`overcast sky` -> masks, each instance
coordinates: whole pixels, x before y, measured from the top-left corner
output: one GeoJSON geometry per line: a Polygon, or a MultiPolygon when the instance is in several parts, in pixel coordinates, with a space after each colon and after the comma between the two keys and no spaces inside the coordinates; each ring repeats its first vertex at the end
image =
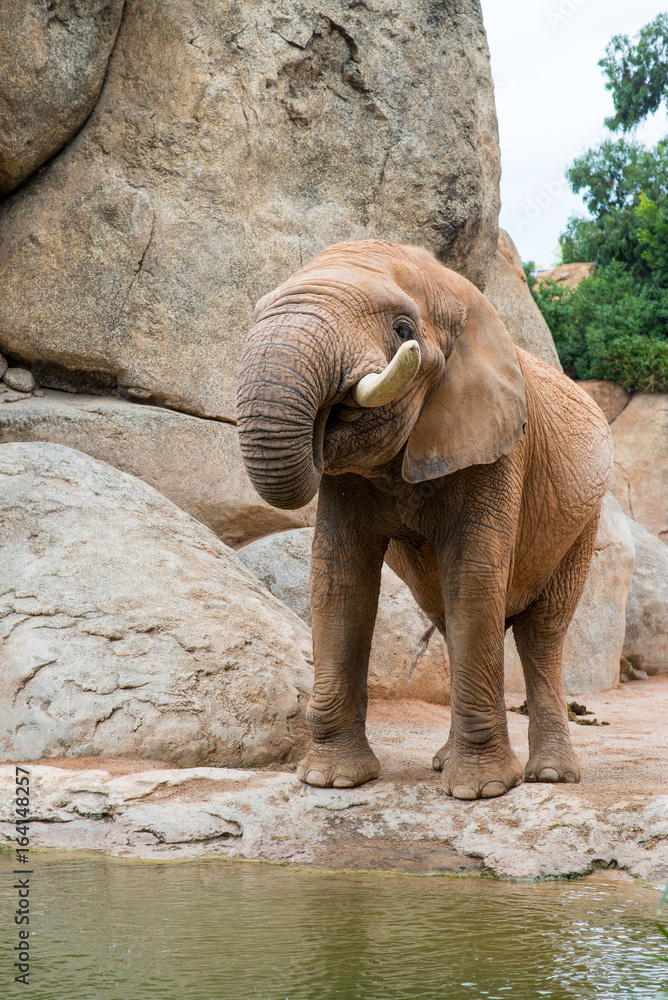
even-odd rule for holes
{"type": "MultiPolygon", "coordinates": [[[[502,167],[500,224],[511,234],[523,260],[534,260],[538,267],[551,267],[557,262],[558,238],[571,214],[586,214],[580,197],[571,193],[563,175],[573,158],[608,135],[603,120],[614,112],[611,94],[605,89],[603,72],[597,64],[614,34],[633,34],[668,7],[668,0],[512,0],[481,0],[490,50],[499,125],[502,167]]],[[[637,132],[637,137],[651,145],[668,133],[668,120],[662,110],[637,132]]]]}

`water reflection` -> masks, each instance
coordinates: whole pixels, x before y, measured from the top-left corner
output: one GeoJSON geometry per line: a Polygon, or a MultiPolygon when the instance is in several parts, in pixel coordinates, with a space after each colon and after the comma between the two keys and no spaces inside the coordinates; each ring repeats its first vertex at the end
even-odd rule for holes
{"type": "MultiPolygon", "coordinates": [[[[34,854],[33,962],[29,995],[36,1000],[149,1000],[160,997],[176,1000],[465,1000],[547,997],[559,1000],[655,998],[668,978],[668,968],[655,957],[668,951],[653,924],[659,893],[620,883],[568,883],[510,884],[477,879],[423,878],[380,875],[335,875],[221,861],[173,864],[133,863],[92,857],[34,854]]],[[[3,893],[2,935],[12,937],[9,902],[3,893]]],[[[0,994],[14,977],[4,947],[0,994]]],[[[9,886],[11,854],[0,855],[0,875],[9,886]]]]}

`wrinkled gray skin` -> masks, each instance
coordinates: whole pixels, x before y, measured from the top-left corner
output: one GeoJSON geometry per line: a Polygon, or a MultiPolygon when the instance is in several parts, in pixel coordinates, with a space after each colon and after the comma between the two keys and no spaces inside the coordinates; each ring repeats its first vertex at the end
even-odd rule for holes
{"type": "Polygon", "coordinates": [[[331,246],[259,303],[244,349],[238,385],[239,438],[246,468],[260,496],[277,507],[298,508],[320,491],[312,561],[311,596],[315,666],[314,690],[307,716],[313,741],[297,773],[311,785],[349,787],[377,777],[381,770],[365,736],[366,679],[383,559],[405,580],[422,609],[446,636],[451,666],[452,725],[449,739],[433,758],[446,793],[465,799],[500,795],[522,781],[522,770],[509,745],[503,689],[504,630],[512,625],[525,674],[529,709],[529,757],[523,779],[537,781],[578,781],[581,773],[570,742],[561,672],[562,642],[586,580],[603,497],[611,471],[612,453],[608,423],[590,398],[569,379],[513,345],[495,310],[475,287],[422,250],[377,240],[331,246]],[[385,405],[359,406],[352,392],[365,375],[382,372],[405,341],[417,341],[421,360],[416,376],[385,405]]]}

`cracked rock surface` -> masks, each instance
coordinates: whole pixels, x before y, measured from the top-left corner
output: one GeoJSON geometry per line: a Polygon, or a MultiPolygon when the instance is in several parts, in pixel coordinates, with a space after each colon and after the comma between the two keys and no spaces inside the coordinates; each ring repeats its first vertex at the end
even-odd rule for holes
{"type": "Polygon", "coordinates": [[[237,363],[255,303],[324,247],[342,240],[380,237],[423,245],[482,287],[497,245],[499,148],[488,52],[479,0],[440,4],[425,0],[354,2],[345,0],[215,3],[202,0],[127,0],[100,97],[90,117],[65,149],[4,202],[0,211],[4,250],[0,251],[0,347],[34,368],[41,386],[59,388],[63,368],[76,373],[82,384],[93,374],[103,389],[158,401],[188,413],[233,418],[237,363]]]}
{"type": "Polygon", "coordinates": [[[0,759],[87,755],[155,757],[184,766],[206,764],[251,766],[298,756],[305,738],[304,713],[312,678],[310,633],[302,621],[272,596],[215,535],[145,483],[77,451],[56,444],[20,443],[0,445],[0,759]]]}
{"type": "MultiPolygon", "coordinates": [[[[369,726],[371,740],[384,769],[381,779],[355,789],[323,789],[302,785],[293,773],[206,767],[179,769],[153,763],[147,771],[139,761],[60,762],[31,764],[31,846],[39,848],[94,849],[118,856],[167,860],[217,856],[308,864],[331,869],[385,869],[409,872],[492,872],[501,877],[521,879],[584,874],[611,867],[623,869],[642,881],[662,886],[668,878],[668,741],[664,723],[668,699],[668,677],[657,677],[590,698],[586,704],[611,724],[603,729],[569,726],[584,771],[581,785],[523,785],[499,798],[468,803],[444,796],[429,762],[449,723],[449,709],[416,701],[371,703],[369,726]]],[[[8,841],[15,835],[14,767],[0,767],[0,837],[8,841]]],[[[527,756],[527,718],[508,713],[511,743],[523,762],[527,756]]]]}

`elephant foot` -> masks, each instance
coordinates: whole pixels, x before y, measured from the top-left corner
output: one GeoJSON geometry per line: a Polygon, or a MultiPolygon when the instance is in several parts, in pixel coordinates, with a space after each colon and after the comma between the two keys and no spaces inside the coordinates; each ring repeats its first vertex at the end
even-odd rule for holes
{"type": "Polygon", "coordinates": [[[522,769],[516,757],[508,745],[495,750],[488,749],[484,754],[475,749],[465,753],[451,745],[449,740],[438,756],[444,751],[448,752],[449,756],[442,758],[442,772],[441,785],[445,793],[455,798],[467,800],[496,797],[505,793],[522,782],[522,769]]]}
{"type": "Polygon", "coordinates": [[[547,750],[543,752],[536,752],[532,754],[524,769],[524,781],[529,782],[557,782],[576,783],[580,782],[581,776],[580,767],[574,752],[571,747],[565,747],[558,750],[547,750]]]}
{"type": "Polygon", "coordinates": [[[435,754],[432,761],[432,768],[437,771],[442,771],[445,764],[450,758],[452,750],[452,739],[450,734],[446,742],[435,754]]]}
{"type": "Polygon", "coordinates": [[[555,718],[556,713],[542,715],[530,720],[529,733],[530,756],[524,770],[524,780],[528,782],[556,782],[579,783],[581,775],[579,764],[572,746],[567,721],[559,717],[555,718]]]}
{"type": "Polygon", "coordinates": [[[302,782],[319,787],[347,788],[357,786],[379,777],[381,769],[378,760],[364,737],[363,742],[358,740],[354,745],[341,745],[334,742],[314,742],[297,768],[297,776],[302,782]]]}

